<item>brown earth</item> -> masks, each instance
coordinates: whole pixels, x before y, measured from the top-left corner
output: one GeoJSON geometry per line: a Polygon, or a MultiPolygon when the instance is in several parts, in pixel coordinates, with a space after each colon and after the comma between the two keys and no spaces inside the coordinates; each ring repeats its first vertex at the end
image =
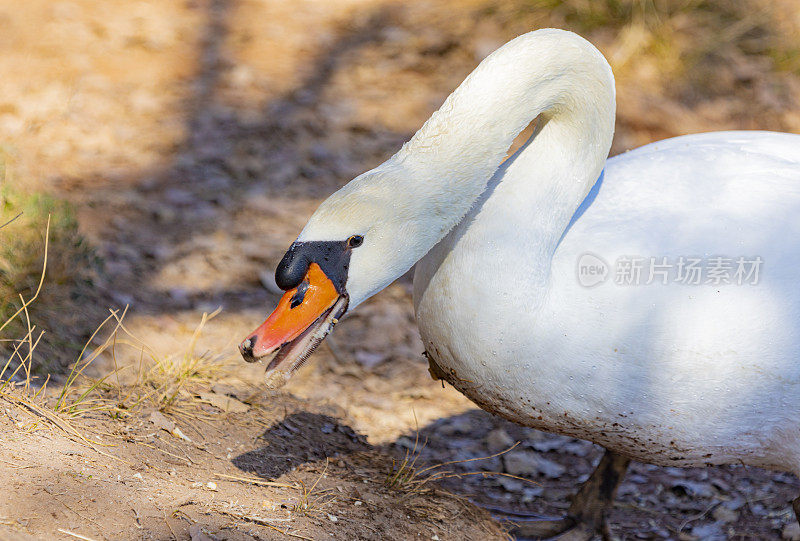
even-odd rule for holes
{"type": "MultiPolygon", "coordinates": [[[[235,345],[278,300],[270,272],[316,205],[333,190],[392,154],[487,53],[514,36],[534,28],[556,26],[576,30],[602,48],[616,72],[619,104],[614,154],[669,135],[721,129],[765,129],[800,132],[800,12],[795,1],[633,2],[439,0],[431,2],[230,0],[100,2],[96,0],[0,2],[0,143],[20,188],[49,192],[74,204],[80,229],[105,263],[93,304],[115,307],[130,305],[126,327],[162,356],[182,351],[202,313],[223,309],[207,326],[196,348],[235,358],[235,345]]],[[[0,440],[0,468],[7,478],[0,504],[0,536],[75,539],[59,529],[96,539],[281,538],[286,536],[268,526],[310,538],[486,539],[503,537],[500,529],[473,502],[497,514],[558,514],[600,454],[591,444],[516,427],[475,409],[465,398],[429,379],[410,304],[410,279],[407,275],[350,315],[282,392],[247,397],[248,411],[227,414],[205,404],[197,421],[166,411],[191,442],[173,436],[150,421],[152,406],[115,420],[102,410],[72,421],[78,432],[112,447],[89,444],[5,397],[0,440]],[[489,471],[523,475],[539,485],[501,476],[450,477],[419,491],[385,486],[392,463],[414,449],[416,426],[427,444],[417,448],[422,466],[488,456],[517,439],[523,443],[502,457],[448,467],[454,472],[489,471]],[[302,488],[279,488],[214,477],[215,473],[310,486],[323,474],[314,506],[302,510],[302,488]]],[[[800,488],[795,477],[748,468],[674,469],[635,465],[623,486],[613,520],[619,538],[800,538],[789,504],[800,488]]],[[[92,367],[94,377],[139,361],[137,350],[120,348],[115,359],[104,353],[92,367]]],[[[236,387],[258,385],[258,368],[240,365],[236,387]]],[[[45,306],[57,318],[60,312],[92,313],[81,304],[45,306]]],[[[85,337],[99,323],[94,315],[85,319],[85,337]]],[[[76,358],[72,351],[59,362],[65,367],[76,358]]]]}
{"type": "Polygon", "coordinates": [[[94,539],[280,539],[290,537],[306,539],[432,539],[503,539],[502,531],[489,515],[463,499],[431,486],[412,490],[387,487],[386,480],[392,470],[391,460],[345,424],[346,412],[332,406],[319,406],[287,396],[265,395],[248,398],[249,408],[244,412],[217,414],[207,419],[173,419],[158,413],[110,424],[102,419],[85,420],[75,425],[80,434],[35,425],[42,419],[0,398],[4,413],[0,423],[4,434],[0,458],[0,470],[5,481],[0,507],[0,538],[75,538],[73,533],[94,539]],[[182,428],[178,438],[169,431],[176,425],[182,428]]]}

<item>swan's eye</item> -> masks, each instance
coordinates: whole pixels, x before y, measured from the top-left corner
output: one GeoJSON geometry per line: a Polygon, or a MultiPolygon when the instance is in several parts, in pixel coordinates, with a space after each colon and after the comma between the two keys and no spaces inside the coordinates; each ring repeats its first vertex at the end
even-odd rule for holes
{"type": "Polygon", "coordinates": [[[352,248],[356,248],[362,245],[363,243],[363,236],[359,235],[354,235],[349,238],[347,242],[348,242],[348,247],[352,248]]]}

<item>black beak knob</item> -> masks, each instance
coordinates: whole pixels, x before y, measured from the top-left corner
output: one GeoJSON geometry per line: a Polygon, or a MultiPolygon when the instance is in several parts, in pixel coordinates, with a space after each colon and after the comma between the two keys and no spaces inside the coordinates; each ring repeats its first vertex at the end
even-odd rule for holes
{"type": "Polygon", "coordinates": [[[275,275],[276,283],[282,290],[287,291],[297,287],[303,280],[309,268],[310,262],[302,251],[298,249],[298,243],[293,243],[280,262],[277,267],[275,275]]]}

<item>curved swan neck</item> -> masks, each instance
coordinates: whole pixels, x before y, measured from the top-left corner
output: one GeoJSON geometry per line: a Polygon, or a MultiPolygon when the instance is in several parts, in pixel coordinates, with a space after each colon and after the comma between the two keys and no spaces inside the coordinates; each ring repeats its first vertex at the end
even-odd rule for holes
{"type": "MultiPolygon", "coordinates": [[[[537,133],[534,144],[526,147],[548,148],[550,154],[542,155],[538,170],[544,172],[559,169],[560,175],[550,175],[550,181],[573,181],[575,194],[568,196],[563,203],[574,211],[599,175],[609,151],[613,134],[615,107],[614,81],[610,66],[600,52],[587,41],[573,33],[554,29],[543,29],[523,35],[511,41],[486,58],[448,98],[415,135],[393,158],[415,173],[417,179],[426,179],[425,191],[448,196],[451,208],[457,207],[443,226],[444,234],[462,219],[482,193],[504,159],[514,139],[533,119],[541,115],[547,126],[543,132],[537,133]]],[[[532,181],[548,185],[548,177],[532,181]]]]}
{"type": "Polygon", "coordinates": [[[514,39],[486,58],[465,80],[400,151],[378,167],[355,178],[321,204],[297,239],[301,241],[341,240],[357,234],[365,238],[363,246],[352,252],[347,283],[351,308],[381,290],[415,264],[452,230],[477,203],[517,135],[539,114],[547,121],[545,127],[508,163],[522,164],[521,157],[540,155],[539,164],[517,196],[536,203],[535,190],[560,194],[551,204],[573,212],[602,169],[612,139],[614,118],[614,83],[609,64],[589,42],[570,32],[549,29],[535,31],[514,39]]]}

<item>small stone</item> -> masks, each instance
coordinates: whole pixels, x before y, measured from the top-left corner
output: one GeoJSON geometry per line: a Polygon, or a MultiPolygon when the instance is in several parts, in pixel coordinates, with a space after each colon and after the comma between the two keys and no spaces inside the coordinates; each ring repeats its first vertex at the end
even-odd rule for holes
{"type": "Polygon", "coordinates": [[[138,473],[133,474],[133,476],[132,477],[136,479],[143,480],[143,478],[142,474],[137,472],[138,473]]]}
{"type": "Polygon", "coordinates": [[[362,506],[363,504],[364,503],[358,500],[357,499],[354,503],[355,506],[362,506]]]}
{"type": "Polygon", "coordinates": [[[513,451],[503,455],[506,472],[512,475],[527,476],[537,473],[549,478],[554,479],[559,477],[565,472],[565,467],[555,462],[540,456],[534,452],[525,450],[513,451]]]}
{"type": "Polygon", "coordinates": [[[214,541],[214,538],[206,534],[203,530],[200,524],[196,523],[189,527],[189,532],[191,541],[214,541]]]}
{"type": "Polygon", "coordinates": [[[561,477],[565,471],[565,467],[558,463],[542,457],[538,457],[537,471],[549,479],[555,479],[561,477]]]}
{"type": "Polygon", "coordinates": [[[173,436],[177,437],[191,443],[192,440],[181,431],[179,427],[176,426],[171,432],[173,436]]]}
{"type": "Polygon", "coordinates": [[[163,197],[166,202],[176,206],[188,206],[197,201],[192,193],[185,190],[174,188],[169,189],[165,190],[163,197]]]}
{"type": "Polygon", "coordinates": [[[730,492],[731,488],[730,484],[721,479],[712,479],[711,483],[716,489],[722,492],[730,492]]]}
{"type": "Polygon", "coordinates": [[[354,356],[357,362],[359,362],[365,369],[369,369],[373,368],[383,362],[386,358],[385,354],[363,351],[357,351],[354,356]]]}
{"type": "Polygon", "coordinates": [[[241,413],[246,412],[250,409],[249,406],[230,396],[213,392],[201,392],[199,395],[201,399],[206,401],[215,407],[226,413],[241,413]]]}
{"type": "Polygon", "coordinates": [[[722,503],[722,506],[732,511],[735,511],[741,508],[745,505],[746,501],[742,496],[735,496],[730,500],[722,503]]]}
{"type": "Polygon", "coordinates": [[[470,434],[473,429],[472,424],[469,419],[463,416],[456,416],[456,417],[449,419],[447,423],[443,424],[439,429],[440,434],[445,437],[452,436],[456,434],[470,434]]]}
{"type": "Polygon", "coordinates": [[[587,457],[592,450],[592,446],[587,442],[576,441],[578,442],[571,442],[563,445],[561,448],[565,453],[571,454],[575,456],[582,457],[587,457]]]}
{"type": "Polygon", "coordinates": [[[431,540],[434,541],[439,541],[439,539],[438,535],[435,534],[431,536],[431,540]]]}
{"type": "Polygon", "coordinates": [[[524,503],[529,503],[540,497],[544,491],[543,487],[528,487],[523,489],[522,493],[522,497],[521,501],[524,503]]]}
{"type": "Polygon", "coordinates": [[[510,448],[514,443],[514,441],[503,428],[496,428],[488,433],[486,440],[489,451],[492,454],[498,453],[510,448]]]}
{"type": "Polygon", "coordinates": [[[528,476],[534,474],[537,470],[537,457],[532,451],[513,451],[503,455],[503,461],[505,465],[505,471],[511,475],[524,476],[528,476]]]}
{"type": "Polygon", "coordinates": [[[217,484],[215,482],[211,481],[205,485],[209,490],[216,491],[218,490],[217,484]]]}
{"type": "Polygon", "coordinates": [[[739,519],[739,513],[726,507],[719,505],[721,506],[716,507],[712,513],[713,518],[718,522],[723,524],[735,522],[739,519]]]}
{"type": "Polygon", "coordinates": [[[515,479],[502,476],[497,478],[497,483],[503,487],[507,492],[520,492],[524,486],[522,481],[515,479]]]}
{"type": "Polygon", "coordinates": [[[710,498],[714,497],[714,491],[709,483],[697,482],[685,479],[684,479],[674,481],[671,487],[671,491],[677,496],[680,497],[688,496],[698,498],[710,498]]]}
{"type": "Polygon", "coordinates": [[[557,451],[561,452],[564,451],[565,444],[559,439],[551,438],[541,440],[529,443],[530,447],[539,452],[544,453],[552,451],[557,451]]]}
{"type": "Polygon", "coordinates": [[[782,539],[786,540],[795,541],[800,541],[800,525],[797,521],[793,520],[784,526],[782,530],[781,535],[782,539]]]}
{"type": "Polygon", "coordinates": [[[414,451],[415,451],[419,445],[419,441],[415,438],[411,438],[407,436],[401,436],[396,440],[395,445],[414,451]]]}
{"type": "Polygon", "coordinates": [[[692,528],[691,533],[695,538],[710,541],[723,541],[728,538],[723,532],[719,524],[710,523],[698,525],[692,528]]]}
{"type": "Polygon", "coordinates": [[[750,509],[753,514],[757,516],[766,516],[769,514],[769,510],[761,503],[755,503],[750,505],[750,509]]]}
{"type": "Polygon", "coordinates": [[[154,410],[150,415],[149,419],[155,426],[168,432],[172,432],[175,427],[175,422],[167,418],[164,414],[157,410],[154,410]]]}
{"type": "Polygon", "coordinates": [[[330,521],[335,523],[338,522],[338,517],[335,515],[331,514],[327,514],[327,516],[330,521]]]}
{"type": "Polygon", "coordinates": [[[489,471],[494,472],[503,471],[502,455],[489,458],[485,458],[476,462],[476,465],[485,471],[489,471]]]}

